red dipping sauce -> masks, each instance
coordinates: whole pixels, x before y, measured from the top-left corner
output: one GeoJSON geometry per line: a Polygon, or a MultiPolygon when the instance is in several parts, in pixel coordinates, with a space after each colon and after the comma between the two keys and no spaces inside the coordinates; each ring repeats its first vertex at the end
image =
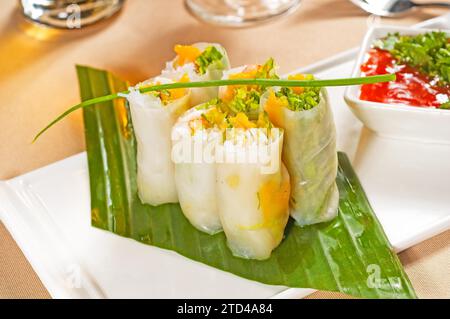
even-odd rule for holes
{"type": "Polygon", "coordinates": [[[396,104],[425,107],[434,107],[439,108],[442,103],[446,102],[445,96],[450,97],[450,88],[436,85],[435,81],[431,78],[412,67],[405,64],[401,64],[392,56],[390,52],[376,48],[369,50],[367,61],[361,66],[361,70],[366,76],[396,73],[396,81],[372,84],[364,84],[361,88],[360,99],[369,101],[396,104]]]}

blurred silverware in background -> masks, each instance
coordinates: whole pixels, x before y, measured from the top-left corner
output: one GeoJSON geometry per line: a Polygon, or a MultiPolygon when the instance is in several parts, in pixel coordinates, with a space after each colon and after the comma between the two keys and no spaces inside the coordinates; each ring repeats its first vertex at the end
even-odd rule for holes
{"type": "Polygon", "coordinates": [[[33,21],[53,27],[65,29],[77,29],[97,22],[111,16],[120,10],[123,4],[124,0],[20,0],[20,4],[23,10],[25,17],[33,21]]]}
{"type": "Polygon", "coordinates": [[[437,7],[450,8],[450,2],[426,2],[422,3],[414,2],[410,0],[350,0],[350,1],[364,10],[372,14],[385,17],[397,17],[405,14],[409,12],[414,9],[420,8],[431,7],[437,7]]]}
{"type": "Polygon", "coordinates": [[[190,13],[200,21],[222,26],[233,27],[244,27],[272,20],[277,17],[284,16],[295,11],[300,4],[301,0],[185,0],[186,7],[190,13]]]}

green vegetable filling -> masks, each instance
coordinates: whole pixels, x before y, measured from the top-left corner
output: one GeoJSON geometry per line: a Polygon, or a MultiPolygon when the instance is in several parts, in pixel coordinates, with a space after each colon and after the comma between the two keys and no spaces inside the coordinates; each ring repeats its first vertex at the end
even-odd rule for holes
{"type": "MultiPolygon", "coordinates": [[[[236,114],[241,112],[246,114],[250,119],[254,120],[258,118],[259,109],[260,105],[260,99],[263,92],[265,91],[266,87],[262,86],[241,86],[236,88],[235,89],[235,93],[233,99],[227,103],[227,107],[228,107],[231,114],[236,114]]],[[[273,58],[269,58],[258,70],[255,74],[255,78],[260,79],[276,79],[280,78],[275,74],[275,64],[273,58]]]]}
{"type": "Polygon", "coordinates": [[[275,72],[275,63],[273,58],[269,58],[256,73],[255,79],[256,78],[275,79],[279,79],[275,72]]]}
{"type": "MultiPolygon", "coordinates": [[[[286,97],[288,104],[288,108],[293,111],[309,110],[317,106],[320,102],[320,87],[312,87],[296,88],[302,90],[299,94],[295,89],[288,87],[282,87],[279,91],[274,94],[278,97],[286,97]]],[[[305,75],[305,80],[313,80],[315,79],[313,75],[307,74],[309,75],[305,75]]]]}
{"type": "Polygon", "coordinates": [[[240,112],[251,114],[258,112],[259,108],[261,93],[259,90],[249,89],[245,87],[236,89],[234,97],[227,105],[233,114],[236,114],[240,112]]]}
{"type": "Polygon", "coordinates": [[[196,66],[198,67],[198,71],[201,75],[205,74],[209,66],[215,64],[217,68],[219,68],[223,67],[222,61],[223,55],[217,48],[213,46],[208,46],[203,52],[195,61],[196,66]]]}

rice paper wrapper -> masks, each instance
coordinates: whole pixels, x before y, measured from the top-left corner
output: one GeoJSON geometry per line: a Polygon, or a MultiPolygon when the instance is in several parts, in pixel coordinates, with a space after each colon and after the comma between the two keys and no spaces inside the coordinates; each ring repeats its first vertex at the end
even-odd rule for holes
{"type": "Polygon", "coordinates": [[[144,203],[155,206],[167,203],[174,203],[178,202],[178,197],[176,189],[174,173],[174,165],[171,159],[171,151],[172,147],[171,132],[173,126],[179,116],[189,108],[189,93],[181,98],[174,101],[163,106],[160,99],[148,94],[142,94],[137,90],[132,88],[127,96],[130,108],[132,121],[137,144],[137,177],[138,193],[140,200],[144,203]]]}
{"type": "MultiPolygon", "coordinates": [[[[230,62],[226,50],[221,45],[214,43],[210,43],[200,42],[192,45],[203,51],[205,49],[209,46],[214,46],[218,51],[222,53],[223,57],[220,65],[211,65],[203,75],[197,73],[195,65],[192,63],[188,63],[180,67],[175,67],[174,65],[175,59],[167,63],[165,69],[162,71],[161,76],[166,77],[175,81],[179,80],[183,75],[187,74],[191,82],[198,81],[219,80],[222,78],[224,70],[228,70],[230,67],[230,62]]],[[[218,87],[206,87],[204,88],[191,88],[190,106],[194,106],[210,101],[212,99],[217,98],[218,94],[218,87]]]]}
{"type": "MultiPolygon", "coordinates": [[[[338,161],[336,147],[336,131],[332,112],[329,104],[327,90],[323,87],[321,91],[321,101],[317,106],[309,110],[295,111],[284,108],[282,112],[285,134],[282,158],[289,172],[291,180],[290,213],[298,225],[302,226],[324,222],[333,219],[338,214],[339,194],[335,181],[337,173],[338,161]]],[[[260,101],[264,105],[269,93],[265,93],[260,101]]]]}
{"type": "Polygon", "coordinates": [[[257,163],[248,159],[256,153],[255,145],[240,146],[224,143],[224,161],[217,164],[217,201],[222,225],[227,239],[227,243],[233,254],[238,257],[262,260],[269,258],[272,252],[280,243],[283,238],[284,230],[289,217],[288,205],[289,187],[289,175],[287,170],[281,162],[281,151],[283,140],[283,133],[278,138],[267,142],[266,146],[273,149],[270,153],[270,161],[275,161],[277,165],[257,163]]]}
{"type": "Polygon", "coordinates": [[[181,208],[183,213],[193,226],[199,230],[209,234],[214,234],[222,230],[217,204],[216,195],[216,180],[215,145],[221,144],[223,135],[221,131],[217,129],[205,130],[198,130],[193,136],[189,127],[189,121],[200,118],[207,110],[203,109],[199,110],[192,108],[178,120],[172,130],[172,141],[173,145],[172,154],[172,159],[175,164],[175,181],[181,208]]]}

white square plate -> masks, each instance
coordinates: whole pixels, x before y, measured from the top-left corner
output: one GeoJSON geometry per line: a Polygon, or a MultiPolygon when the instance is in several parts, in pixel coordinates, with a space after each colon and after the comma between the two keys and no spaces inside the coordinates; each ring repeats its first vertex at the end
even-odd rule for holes
{"type": "MultiPolygon", "coordinates": [[[[90,197],[86,155],[83,153],[24,175],[0,183],[0,218],[6,226],[52,296],[56,298],[276,298],[296,298],[305,296],[314,290],[308,289],[288,289],[284,287],[270,286],[243,279],[190,260],[174,253],[149,246],[90,227],[90,197]]],[[[450,162],[450,146],[414,143],[380,137],[363,128],[361,124],[353,115],[343,100],[344,88],[333,88],[329,91],[338,133],[338,149],[348,154],[359,176],[374,209],[396,251],[400,251],[436,234],[450,228],[450,199],[447,194],[450,187],[450,166],[441,164],[450,162]]],[[[296,72],[313,73],[322,78],[345,77],[350,75],[358,49],[354,49],[296,72]]],[[[450,26],[450,15],[428,21],[421,25],[435,27],[450,26]]]]}

